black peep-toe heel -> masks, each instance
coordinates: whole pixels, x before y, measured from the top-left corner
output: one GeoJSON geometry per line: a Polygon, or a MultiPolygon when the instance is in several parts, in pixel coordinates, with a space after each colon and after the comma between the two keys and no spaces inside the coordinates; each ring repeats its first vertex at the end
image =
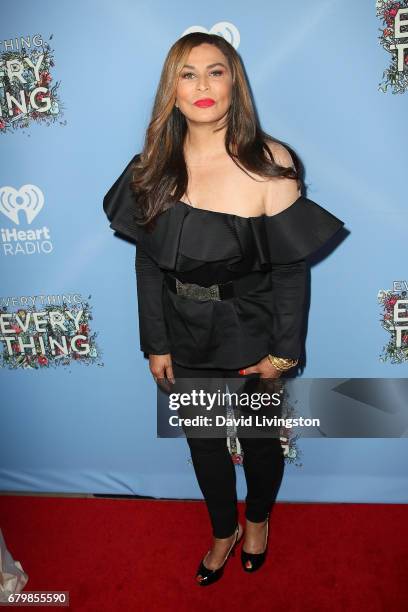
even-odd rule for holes
{"type": "Polygon", "coordinates": [[[235,532],[235,537],[234,541],[223,562],[222,566],[214,570],[208,568],[204,565],[204,561],[210,551],[210,549],[206,554],[200,563],[200,564],[196,573],[196,579],[197,583],[201,586],[206,586],[211,584],[215,582],[221,578],[223,574],[226,563],[229,557],[235,555],[235,548],[239,541],[242,537],[244,531],[243,530],[240,537],[238,540],[239,529],[239,525],[238,525],[235,532]]]}
{"type": "Polygon", "coordinates": [[[259,569],[263,564],[266,558],[267,550],[268,539],[269,525],[269,513],[266,520],[266,526],[265,547],[263,552],[259,553],[249,553],[241,549],[241,561],[243,569],[247,572],[253,572],[259,569]]]}

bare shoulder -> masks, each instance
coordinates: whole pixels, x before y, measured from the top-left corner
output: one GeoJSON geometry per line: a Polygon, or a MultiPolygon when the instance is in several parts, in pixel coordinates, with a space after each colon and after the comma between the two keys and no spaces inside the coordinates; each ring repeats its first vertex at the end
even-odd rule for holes
{"type": "MultiPolygon", "coordinates": [[[[266,181],[265,186],[265,195],[264,206],[265,214],[271,216],[278,213],[292,205],[298,199],[301,194],[296,180],[277,177],[266,181]]],[[[293,160],[287,148],[281,144],[268,140],[266,142],[272,152],[275,162],[284,167],[293,167],[293,160]]]]}
{"type": "Polygon", "coordinates": [[[293,160],[287,148],[283,145],[279,143],[269,140],[265,140],[266,144],[268,145],[272,152],[275,162],[282,166],[287,167],[293,166],[293,160]]]}

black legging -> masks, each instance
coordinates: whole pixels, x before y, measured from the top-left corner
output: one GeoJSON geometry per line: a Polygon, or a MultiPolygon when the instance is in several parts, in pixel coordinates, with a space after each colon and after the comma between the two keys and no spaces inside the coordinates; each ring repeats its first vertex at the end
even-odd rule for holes
{"type": "MultiPolygon", "coordinates": [[[[231,536],[236,529],[238,518],[235,468],[226,441],[226,437],[187,437],[197,481],[205,499],[211,522],[214,537],[225,538],[231,536]]],[[[277,496],[284,473],[284,456],[279,437],[238,437],[244,453],[243,465],[247,487],[245,517],[252,522],[262,522],[266,519],[277,496]]],[[[236,369],[217,369],[187,368],[173,361],[173,370],[177,385],[177,378],[215,378],[238,377],[244,382],[247,377],[240,375],[236,369]]],[[[259,380],[258,375],[254,376],[259,380]]]]}

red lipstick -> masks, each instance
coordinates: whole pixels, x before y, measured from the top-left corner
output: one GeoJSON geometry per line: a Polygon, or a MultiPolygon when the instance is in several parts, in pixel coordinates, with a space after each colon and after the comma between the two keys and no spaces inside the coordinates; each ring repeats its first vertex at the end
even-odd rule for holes
{"type": "Polygon", "coordinates": [[[202,98],[204,99],[200,99],[193,103],[196,105],[196,106],[204,108],[209,107],[215,104],[215,100],[214,100],[210,98],[202,98]]]}

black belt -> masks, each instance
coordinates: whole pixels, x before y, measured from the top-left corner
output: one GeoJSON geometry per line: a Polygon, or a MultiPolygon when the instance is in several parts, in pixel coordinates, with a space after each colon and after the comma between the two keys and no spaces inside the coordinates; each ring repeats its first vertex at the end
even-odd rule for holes
{"type": "Polygon", "coordinates": [[[208,287],[201,286],[194,283],[184,283],[166,271],[165,276],[165,281],[170,290],[179,295],[196,299],[209,300],[207,299],[218,300],[229,299],[233,297],[237,297],[257,287],[261,280],[265,276],[265,272],[253,272],[239,278],[220,284],[214,284],[208,287]]]}

